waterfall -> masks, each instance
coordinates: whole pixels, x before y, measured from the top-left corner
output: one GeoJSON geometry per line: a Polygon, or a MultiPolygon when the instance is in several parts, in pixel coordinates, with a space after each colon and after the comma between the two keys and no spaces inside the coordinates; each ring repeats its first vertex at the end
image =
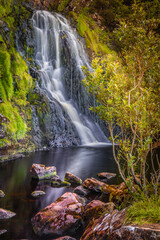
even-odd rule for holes
{"type": "MultiPolygon", "coordinates": [[[[81,67],[86,66],[90,68],[82,43],[78,39],[76,35],[64,17],[56,13],[52,14],[46,11],[36,11],[33,15],[32,19],[33,23],[34,32],[35,40],[35,63],[39,66],[39,70],[41,85],[41,89],[46,95],[50,102],[54,103],[59,106],[62,110],[68,117],[70,123],[73,127],[80,140],[80,144],[83,145],[102,142],[106,142],[107,140],[99,126],[81,112],[79,109],[80,101],[82,100],[77,100],[79,103],[77,103],[75,99],[81,99],[80,92],[76,94],[75,98],[72,98],[73,92],[73,81],[80,81],[84,76],[81,67]],[[74,74],[72,73],[74,68],[74,74]]],[[[83,101],[88,101],[88,96],[85,91],[83,101]]],[[[63,115],[61,118],[65,118],[63,115]]]]}

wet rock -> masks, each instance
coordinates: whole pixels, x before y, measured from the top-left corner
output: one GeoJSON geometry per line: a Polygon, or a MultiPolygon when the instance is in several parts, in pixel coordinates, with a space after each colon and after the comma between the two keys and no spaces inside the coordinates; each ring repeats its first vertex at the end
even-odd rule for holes
{"type": "Polygon", "coordinates": [[[101,201],[98,200],[94,200],[92,201],[86,205],[85,209],[85,213],[84,216],[85,222],[89,222],[91,218],[92,220],[93,218],[96,219],[100,217],[103,213],[107,211],[105,207],[105,203],[101,201]]]}
{"type": "Polygon", "coordinates": [[[51,185],[52,187],[61,186],[62,180],[58,177],[60,176],[53,176],[55,177],[51,178],[51,185]]]}
{"type": "Polygon", "coordinates": [[[79,186],[75,188],[74,191],[76,193],[81,196],[86,196],[90,194],[90,192],[87,188],[86,190],[83,186],[79,186]]]}
{"type": "Polygon", "coordinates": [[[108,240],[119,240],[123,239],[124,240],[160,240],[160,227],[159,225],[159,229],[155,229],[151,227],[133,226],[122,226],[121,228],[116,230],[112,232],[108,238],[108,240]]]}
{"type": "Polygon", "coordinates": [[[99,173],[97,174],[98,178],[103,179],[109,180],[110,179],[115,177],[117,175],[115,173],[103,172],[101,173],[99,173]]]}
{"type": "Polygon", "coordinates": [[[3,191],[1,189],[0,191],[0,198],[3,198],[5,195],[3,191]]]}
{"type": "Polygon", "coordinates": [[[67,172],[65,175],[64,180],[69,182],[73,184],[80,185],[82,184],[82,180],[78,177],[71,173],[67,172]]]}
{"type": "Polygon", "coordinates": [[[50,179],[54,177],[54,176],[58,176],[56,174],[56,167],[52,166],[53,167],[45,167],[45,165],[41,164],[33,164],[31,169],[30,172],[32,175],[32,177],[40,180],[45,179],[50,179]]]}
{"type": "Polygon", "coordinates": [[[89,240],[87,239],[94,240],[99,240],[108,239],[108,236],[115,230],[119,228],[124,224],[126,215],[126,211],[125,209],[121,211],[115,210],[111,213],[107,213],[103,215],[99,218],[95,220],[94,219],[90,222],[81,238],[81,240],[89,240]]]}
{"type": "Polygon", "coordinates": [[[10,211],[0,208],[0,219],[4,219],[2,220],[7,219],[14,217],[16,214],[16,213],[10,211]]]}
{"type": "Polygon", "coordinates": [[[76,240],[76,239],[69,236],[63,236],[65,237],[61,237],[54,240],[76,240]]]}
{"type": "Polygon", "coordinates": [[[35,215],[36,216],[32,218],[32,225],[35,232],[38,236],[56,234],[60,235],[64,234],[67,232],[75,233],[74,232],[81,226],[82,222],[82,215],[84,211],[84,203],[83,199],[78,196],[77,194],[68,192],[59,197],[55,202],[48,206],[40,212],[35,215]]]}
{"type": "Polygon", "coordinates": [[[31,193],[31,196],[35,198],[37,198],[46,194],[44,191],[35,191],[31,193]]]}
{"type": "Polygon", "coordinates": [[[5,230],[0,230],[0,235],[1,235],[7,232],[7,230],[3,229],[5,230]]]}
{"type": "Polygon", "coordinates": [[[101,192],[102,187],[104,184],[105,183],[101,182],[94,178],[90,178],[86,179],[83,183],[83,186],[88,189],[92,191],[99,192],[101,192]]]}

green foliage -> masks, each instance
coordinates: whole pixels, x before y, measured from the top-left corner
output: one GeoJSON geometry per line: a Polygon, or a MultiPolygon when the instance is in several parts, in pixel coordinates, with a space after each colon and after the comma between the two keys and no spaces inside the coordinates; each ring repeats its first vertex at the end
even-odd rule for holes
{"type": "Polygon", "coordinates": [[[136,224],[141,225],[139,224],[150,223],[160,223],[160,199],[158,198],[153,197],[147,198],[145,197],[139,201],[134,202],[133,205],[128,208],[127,213],[127,222],[129,223],[136,224]]]}
{"type": "MultiPolygon", "coordinates": [[[[84,82],[89,91],[95,96],[99,105],[94,109],[100,116],[104,120],[108,123],[109,128],[113,145],[114,157],[118,165],[121,176],[126,183],[129,189],[133,191],[133,186],[130,187],[126,180],[128,177],[132,176],[136,181],[136,174],[141,175],[141,180],[136,182],[140,188],[146,190],[146,162],[147,156],[152,144],[158,136],[160,127],[159,90],[158,72],[160,71],[159,59],[160,51],[158,46],[159,42],[159,38],[153,30],[157,28],[157,24],[154,19],[146,20],[145,13],[142,8],[138,9],[137,5],[133,5],[133,13],[127,21],[121,21],[119,28],[115,32],[115,38],[120,48],[119,57],[114,53],[108,54],[105,58],[101,59],[96,58],[92,64],[93,72],[88,72],[86,69],[86,78],[84,82]],[[121,131],[118,136],[114,136],[113,131],[115,126],[118,126],[121,131]],[[114,145],[115,141],[118,144],[116,152],[114,145]]],[[[159,181],[160,168],[157,173],[157,171],[153,168],[157,181],[159,181]]]]}

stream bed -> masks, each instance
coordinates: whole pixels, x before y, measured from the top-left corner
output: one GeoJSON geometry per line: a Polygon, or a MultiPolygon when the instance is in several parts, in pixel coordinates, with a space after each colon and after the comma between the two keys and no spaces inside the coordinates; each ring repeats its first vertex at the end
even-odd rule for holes
{"type": "MultiPolygon", "coordinates": [[[[6,193],[5,197],[0,199],[0,207],[15,212],[16,216],[8,220],[0,220],[0,230],[5,229],[8,231],[0,236],[0,239],[10,240],[23,239],[45,239],[36,237],[32,229],[31,222],[31,218],[38,212],[53,202],[64,193],[68,191],[73,192],[73,188],[69,187],[69,188],[64,187],[58,188],[52,187],[48,185],[38,186],[38,182],[32,180],[29,171],[33,163],[45,164],[47,166],[56,166],[58,174],[62,180],[67,171],[72,173],[84,180],[89,177],[96,177],[97,173],[106,171],[116,173],[117,169],[113,158],[111,145],[103,147],[86,147],[64,148],[56,148],[51,151],[45,151],[32,153],[27,157],[0,165],[0,189],[6,193]],[[33,199],[30,193],[36,189],[41,189],[45,191],[46,195],[42,196],[38,199],[33,199]]],[[[111,183],[116,183],[119,178],[115,178],[111,183]]],[[[78,232],[77,234],[74,238],[79,239],[78,232]]]]}

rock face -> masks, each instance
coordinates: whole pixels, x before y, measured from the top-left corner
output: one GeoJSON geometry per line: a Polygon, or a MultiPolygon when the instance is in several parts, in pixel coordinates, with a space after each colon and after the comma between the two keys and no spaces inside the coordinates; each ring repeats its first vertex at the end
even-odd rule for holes
{"type": "Polygon", "coordinates": [[[34,230],[36,234],[40,236],[47,235],[56,234],[61,235],[67,233],[65,232],[69,232],[73,233],[81,226],[82,222],[82,215],[84,211],[84,207],[83,206],[84,202],[83,201],[77,194],[73,193],[67,192],[59,198],[55,202],[48,206],[40,212],[35,215],[36,216],[32,218],[32,225],[34,230]]]}
{"type": "Polygon", "coordinates": [[[10,211],[0,208],[0,219],[4,219],[2,220],[7,219],[14,217],[16,214],[16,213],[10,211]]]}
{"type": "Polygon", "coordinates": [[[56,176],[56,167],[52,166],[53,167],[45,167],[45,165],[41,164],[33,164],[31,169],[30,172],[31,173],[33,178],[41,180],[44,179],[50,179],[55,176],[56,176]]]}
{"type": "Polygon", "coordinates": [[[117,175],[115,173],[103,172],[102,173],[98,173],[97,175],[100,179],[104,179],[108,180],[115,177],[117,175]]]}
{"type": "Polygon", "coordinates": [[[80,185],[82,184],[82,180],[78,177],[71,173],[67,172],[65,175],[64,180],[69,182],[73,184],[80,185]]]}
{"type": "Polygon", "coordinates": [[[37,198],[43,195],[45,195],[45,192],[43,191],[35,191],[31,193],[31,196],[35,198],[37,198]]]}

